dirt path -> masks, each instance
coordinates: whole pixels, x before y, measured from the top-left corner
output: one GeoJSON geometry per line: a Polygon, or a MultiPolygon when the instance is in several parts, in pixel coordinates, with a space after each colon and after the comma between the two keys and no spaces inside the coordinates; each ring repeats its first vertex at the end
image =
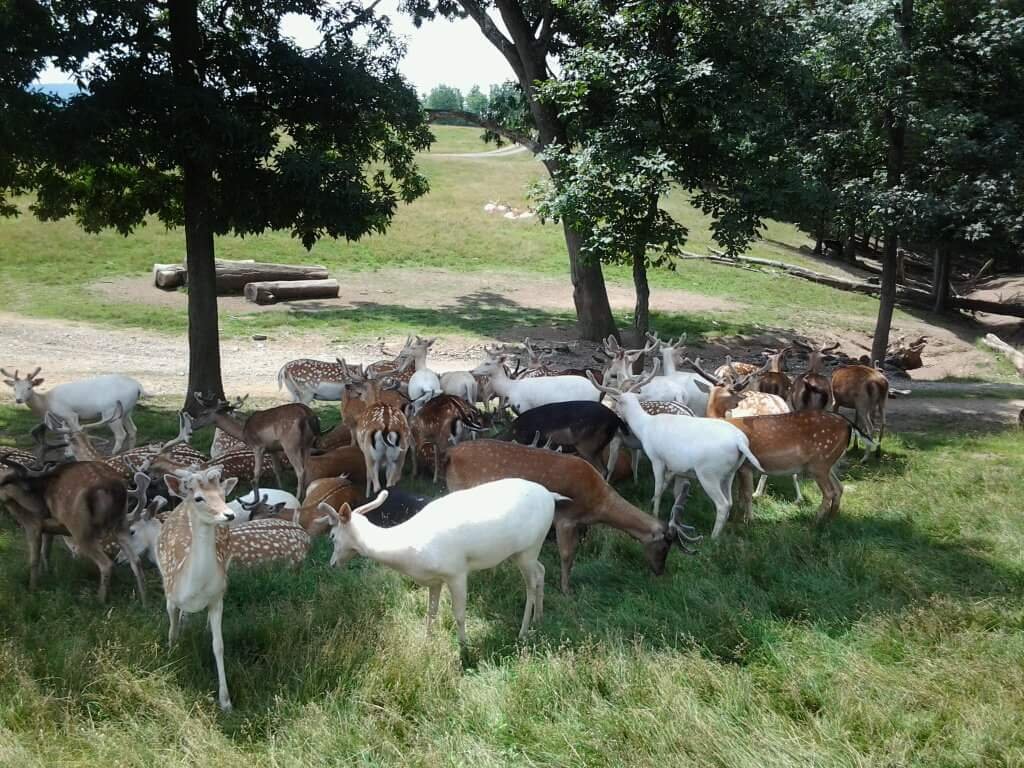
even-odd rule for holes
{"type": "MultiPolygon", "coordinates": [[[[0,312],[0,360],[4,367],[20,367],[23,371],[40,364],[49,385],[108,372],[125,372],[138,378],[150,392],[172,400],[183,393],[186,382],[187,340],[140,331],[100,329],[84,324],[25,318],[0,312]]],[[[940,425],[953,431],[998,429],[1016,423],[1018,414],[1024,406],[1024,386],[1019,387],[1020,395],[1005,384],[966,384],[950,382],[912,382],[896,386],[913,389],[912,396],[889,400],[890,427],[896,431],[915,430],[940,425]]],[[[367,362],[380,358],[376,344],[369,343],[347,344],[328,351],[321,336],[277,331],[272,339],[257,342],[249,339],[226,340],[222,347],[224,379],[232,394],[250,393],[256,398],[278,399],[276,372],[286,361],[305,355],[327,358],[330,352],[355,362],[367,362]]],[[[431,366],[440,371],[471,368],[481,360],[483,343],[455,337],[439,340],[431,357],[431,366]]],[[[589,360],[589,348],[581,349],[579,356],[563,353],[561,360],[589,360]]],[[[390,348],[397,349],[402,339],[388,340],[390,348]]]]}

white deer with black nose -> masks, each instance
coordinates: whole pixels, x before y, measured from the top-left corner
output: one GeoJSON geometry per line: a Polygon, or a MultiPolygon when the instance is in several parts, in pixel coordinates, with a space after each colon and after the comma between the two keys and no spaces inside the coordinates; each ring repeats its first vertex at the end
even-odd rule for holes
{"type": "Polygon", "coordinates": [[[182,615],[207,610],[219,682],[219,703],[222,710],[229,711],[232,705],[228,691],[224,666],[222,627],[223,597],[227,588],[227,571],[231,556],[231,540],[227,525],[235,518],[225,500],[238,481],[233,477],[221,482],[220,468],[216,466],[205,470],[180,470],[163,478],[170,492],[183,501],[165,519],[158,541],[158,562],[163,582],[170,625],[168,642],[171,647],[177,639],[182,615]]]}

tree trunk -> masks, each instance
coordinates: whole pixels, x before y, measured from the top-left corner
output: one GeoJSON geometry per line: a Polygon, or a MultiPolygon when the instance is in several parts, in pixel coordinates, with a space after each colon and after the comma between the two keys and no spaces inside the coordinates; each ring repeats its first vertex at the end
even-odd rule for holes
{"type": "Polygon", "coordinates": [[[845,234],[844,240],[842,258],[846,261],[853,263],[856,259],[855,236],[855,228],[851,225],[847,230],[845,234]]]}
{"type": "MultiPolygon", "coordinates": [[[[213,172],[201,146],[185,147],[181,161],[183,179],[187,277],[189,286],[188,299],[189,373],[185,407],[194,412],[196,408],[195,393],[200,393],[207,398],[224,398],[221,374],[213,222],[213,172]]],[[[201,38],[198,20],[198,0],[170,0],[168,4],[171,39],[171,57],[175,85],[183,90],[191,90],[197,94],[201,89],[201,38]]],[[[183,123],[191,120],[194,116],[187,114],[182,117],[183,123]]],[[[197,146],[203,142],[200,134],[195,139],[197,146]]],[[[201,134],[202,126],[193,128],[201,134]]]]}
{"type": "Polygon", "coordinates": [[[826,233],[826,217],[824,211],[818,218],[815,234],[815,244],[813,252],[814,255],[821,256],[823,252],[824,241],[826,233]]]}
{"type": "MultiPolygon", "coordinates": [[[[896,11],[895,27],[899,39],[901,58],[895,70],[900,81],[896,89],[898,102],[891,105],[886,111],[885,124],[888,129],[887,176],[886,180],[888,189],[896,189],[901,182],[906,140],[906,111],[908,107],[911,69],[911,27],[913,20],[913,0],[902,0],[900,6],[896,11]]],[[[892,222],[885,225],[885,247],[881,284],[879,311],[872,346],[872,361],[883,361],[887,350],[896,295],[896,288],[899,233],[892,222]]]]}
{"type": "Polygon", "coordinates": [[[940,246],[935,249],[934,258],[933,287],[934,298],[933,311],[937,313],[945,313],[949,308],[950,286],[950,254],[947,248],[940,246]]]}
{"type": "Polygon", "coordinates": [[[589,341],[600,342],[610,335],[618,337],[618,333],[611,310],[600,262],[584,258],[581,252],[581,237],[567,223],[563,222],[563,227],[567,249],[569,254],[571,280],[573,284],[573,298],[577,316],[578,332],[581,338],[589,341]]]}
{"type": "Polygon", "coordinates": [[[647,274],[646,255],[643,251],[633,253],[633,275],[636,297],[634,313],[634,343],[638,348],[644,346],[646,335],[650,329],[650,314],[649,305],[650,291],[647,274]]]}

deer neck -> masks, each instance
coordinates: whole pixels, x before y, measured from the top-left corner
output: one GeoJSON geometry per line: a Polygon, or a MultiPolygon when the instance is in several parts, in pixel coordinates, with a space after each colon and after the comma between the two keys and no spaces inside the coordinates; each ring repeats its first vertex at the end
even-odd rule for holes
{"type": "Polygon", "coordinates": [[[621,417],[625,420],[631,431],[643,440],[642,435],[646,426],[652,417],[644,411],[637,396],[630,396],[619,400],[620,404],[619,410],[621,417]]]}
{"type": "Polygon", "coordinates": [[[401,526],[390,529],[381,528],[374,525],[362,515],[353,515],[349,523],[349,529],[354,549],[362,556],[368,558],[404,573],[407,571],[407,567],[416,560],[413,548],[405,539],[400,530],[401,526]]]}
{"type": "Polygon", "coordinates": [[[600,516],[601,522],[622,531],[637,540],[645,543],[664,536],[664,525],[656,519],[640,510],[620,496],[614,489],[608,487],[592,510],[600,516]]]}
{"type": "Polygon", "coordinates": [[[424,370],[426,366],[427,351],[423,350],[419,350],[413,355],[414,363],[414,370],[419,371],[424,370]]]}
{"type": "Polygon", "coordinates": [[[182,587],[196,589],[215,575],[225,576],[227,564],[219,562],[216,544],[217,526],[200,521],[196,510],[190,503],[187,510],[190,531],[191,543],[181,565],[177,580],[178,585],[182,587]]]}
{"type": "Polygon", "coordinates": [[[38,417],[43,418],[48,410],[47,400],[45,396],[37,392],[32,388],[29,393],[29,395],[25,402],[31,411],[38,417]]]}
{"type": "Polygon", "coordinates": [[[674,354],[674,349],[670,347],[666,347],[661,350],[662,362],[662,375],[671,375],[676,373],[676,370],[674,354]]]}
{"type": "Polygon", "coordinates": [[[76,461],[100,461],[102,458],[91,443],[88,437],[82,432],[73,432],[70,437],[70,445],[72,453],[76,461]]]}
{"type": "Polygon", "coordinates": [[[221,431],[238,440],[244,441],[244,425],[226,413],[216,413],[214,417],[214,423],[221,431]]]}
{"type": "Polygon", "coordinates": [[[503,366],[499,366],[498,371],[490,375],[490,381],[493,391],[499,395],[505,397],[509,396],[509,386],[512,380],[508,378],[503,366]]]}

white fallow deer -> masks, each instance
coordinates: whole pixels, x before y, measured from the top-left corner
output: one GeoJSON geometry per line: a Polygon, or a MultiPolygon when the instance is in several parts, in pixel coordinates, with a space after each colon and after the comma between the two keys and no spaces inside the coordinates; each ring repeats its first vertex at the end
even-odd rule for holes
{"type": "Polygon", "coordinates": [[[183,614],[207,610],[219,683],[218,700],[222,710],[230,711],[232,707],[224,666],[224,647],[222,631],[223,602],[228,583],[227,573],[231,554],[231,544],[228,524],[235,518],[225,501],[237,481],[232,478],[222,482],[217,468],[193,473],[185,469],[164,477],[164,482],[172,494],[182,500],[181,504],[166,517],[158,539],[158,562],[166,597],[166,607],[170,624],[168,639],[169,646],[173,646],[178,636],[183,614]]]}
{"type": "Polygon", "coordinates": [[[427,339],[417,336],[408,349],[407,354],[412,358],[415,368],[407,384],[407,392],[409,399],[420,407],[429,400],[443,393],[444,391],[438,374],[428,368],[426,362],[428,352],[435,342],[436,338],[427,339]]]}
{"type": "Polygon", "coordinates": [[[531,624],[542,618],[545,568],[537,559],[554,519],[556,501],[569,500],[536,483],[520,479],[503,479],[453,493],[432,502],[410,520],[391,528],[380,528],[367,521],[365,514],[383,504],[389,495],[384,491],[372,502],[353,511],[347,504],[337,511],[324,503],[320,507],[330,524],[333,543],[332,566],[341,566],[357,554],[372,559],[402,573],[430,591],[426,626],[428,634],[436,616],[442,587],[446,585],[450,591],[460,644],[466,645],[465,616],[469,573],[492,568],[511,558],[515,559],[525,581],[527,597],[519,637],[524,638],[531,624]]]}
{"type": "Polygon", "coordinates": [[[657,374],[661,361],[656,361],[654,370],[642,379],[630,382],[624,391],[595,384],[612,398],[615,409],[642,443],[645,452],[651,461],[655,483],[654,495],[652,500],[653,514],[658,517],[660,501],[667,480],[675,478],[673,516],[685,500],[689,484],[688,477],[694,475],[716,507],[716,519],[711,538],[717,537],[725,526],[732,503],[732,484],[736,473],[744,461],[749,461],[754,468],[763,471],[750,449],[747,437],[733,425],[720,420],[672,415],[651,415],[644,411],[636,391],[657,374]]]}
{"type": "Polygon", "coordinates": [[[113,453],[120,453],[123,448],[134,448],[137,430],[131,418],[131,413],[139,399],[148,396],[141,384],[131,377],[116,374],[106,375],[58,385],[43,394],[36,389],[45,381],[37,376],[41,369],[37,368],[25,378],[19,378],[17,369],[12,374],[1,368],[0,373],[7,377],[4,382],[14,390],[16,404],[26,404],[41,421],[49,411],[76,428],[82,421],[97,420],[109,420],[109,425],[115,439],[113,453]],[[122,416],[118,419],[111,418],[120,402],[122,416]]]}
{"type": "Polygon", "coordinates": [[[471,372],[475,375],[487,376],[494,393],[507,399],[508,404],[519,414],[546,404],[582,400],[598,402],[601,396],[597,388],[584,377],[572,375],[560,375],[526,379],[510,379],[504,366],[506,357],[495,352],[488,351],[486,360],[471,372]]]}

